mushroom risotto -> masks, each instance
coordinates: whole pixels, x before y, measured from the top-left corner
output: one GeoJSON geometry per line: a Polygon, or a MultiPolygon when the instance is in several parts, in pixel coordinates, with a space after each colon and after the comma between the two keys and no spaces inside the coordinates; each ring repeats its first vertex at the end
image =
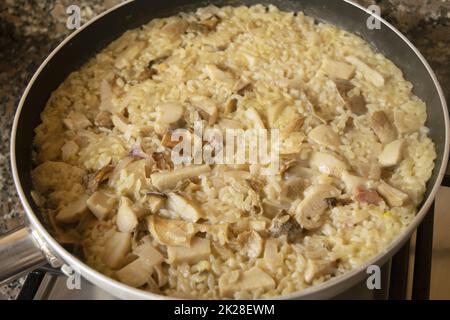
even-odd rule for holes
{"type": "MultiPolygon", "coordinates": [[[[34,141],[33,198],[42,211],[55,238],[93,268],[130,286],[173,297],[246,299],[277,296],[308,288],[356,268],[381,251],[411,222],[421,201],[434,166],[435,150],[426,127],[426,105],[411,92],[413,86],[404,79],[401,70],[359,37],[329,24],[319,23],[301,13],[283,12],[272,6],[255,5],[251,7],[208,7],[162,19],[155,19],[138,29],[128,31],[67,78],[52,95],[41,115],[42,123],[36,128],[34,141]],[[221,164],[217,163],[173,164],[172,150],[182,139],[174,142],[170,134],[179,127],[192,131],[195,121],[224,133],[226,129],[279,129],[279,170],[274,174],[261,174],[267,163],[221,164]]],[[[202,138],[205,149],[214,142],[202,138]]]]}

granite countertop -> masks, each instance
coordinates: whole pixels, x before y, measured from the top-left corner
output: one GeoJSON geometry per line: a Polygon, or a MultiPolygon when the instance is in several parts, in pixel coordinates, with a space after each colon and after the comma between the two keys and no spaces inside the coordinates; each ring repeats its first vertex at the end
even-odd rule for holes
{"type": "MultiPolygon", "coordinates": [[[[38,66],[58,43],[71,32],[66,27],[66,9],[69,5],[76,4],[81,8],[82,23],[123,0],[5,0],[0,3],[0,191],[0,235],[24,223],[24,214],[20,204],[12,181],[9,160],[9,137],[14,114],[19,99],[27,83],[38,66]]],[[[374,3],[381,7],[381,15],[395,26],[409,38],[425,56],[437,74],[442,85],[450,84],[450,0],[356,0],[366,7],[374,3]]],[[[0,287],[0,295],[14,300],[23,282],[23,278],[8,285],[0,287]]],[[[450,102],[450,88],[444,87],[446,97],[450,102]]]]}

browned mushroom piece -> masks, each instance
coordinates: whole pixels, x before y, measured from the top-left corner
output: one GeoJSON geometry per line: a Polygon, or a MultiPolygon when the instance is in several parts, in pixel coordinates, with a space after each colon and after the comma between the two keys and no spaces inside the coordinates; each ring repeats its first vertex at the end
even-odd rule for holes
{"type": "Polygon", "coordinates": [[[352,113],[353,112],[355,115],[360,116],[366,114],[368,110],[366,105],[366,101],[364,97],[361,95],[356,95],[349,97],[346,102],[346,104],[352,113]]]}
{"type": "Polygon", "coordinates": [[[360,185],[355,188],[354,189],[354,196],[356,201],[363,203],[371,204],[375,205],[379,205],[383,200],[379,195],[377,191],[376,190],[368,189],[364,186],[360,185]]]}
{"type": "Polygon", "coordinates": [[[115,167],[112,165],[107,165],[95,173],[91,180],[88,181],[88,189],[92,191],[96,191],[100,185],[104,182],[109,179],[115,167]]]}
{"type": "Polygon", "coordinates": [[[285,234],[290,242],[294,241],[297,237],[302,235],[303,232],[301,227],[296,220],[289,215],[285,213],[281,213],[273,219],[270,226],[268,230],[269,234],[274,237],[279,237],[285,234]]]}
{"type": "Polygon", "coordinates": [[[215,15],[212,15],[212,16],[199,22],[196,22],[190,23],[186,31],[189,32],[207,33],[208,32],[214,31],[219,23],[221,22],[221,18],[215,15]]]}
{"type": "Polygon", "coordinates": [[[379,139],[383,143],[389,143],[397,138],[397,133],[395,128],[387,116],[384,111],[376,111],[371,115],[370,120],[371,127],[379,139]]]}
{"type": "Polygon", "coordinates": [[[300,225],[304,228],[308,230],[316,229],[322,225],[322,216],[325,211],[328,207],[328,205],[325,199],[339,196],[341,191],[333,186],[325,184],[319,184],[311,187],[306,190],[304,199],[297,205],[294,212],[295,218],[300,225]]]}

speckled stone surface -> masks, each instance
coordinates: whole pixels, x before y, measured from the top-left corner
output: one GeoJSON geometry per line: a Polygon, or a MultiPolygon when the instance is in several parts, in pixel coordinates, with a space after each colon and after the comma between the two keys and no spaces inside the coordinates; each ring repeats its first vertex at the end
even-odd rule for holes
{"type": "MultiPolygon", "coordinates": [[[[24,220],[24,214],[17,197],[11,176],[9,161],[9,138],[14,113],[21,95],[27,83],[38,66],[58,43],[71,32],[66,27],[66,8],[72,4],[80,5],[83,23],[96,15],[122,1],[120,0],[2,0],[0,4],[0,235],[22,224],[24,220]]],[[[450,101],[450,45],[450,0],[358,0],[364,7],[375,3],[381,7],[381,15],[395,26],[409,38],[425,56],[435,71],[444,89],[447,99],[450,101]]],[[[17,295],[23,282],[23,278],[6,286],[0,288],[0,298],[14,299],[17,295]]]]}

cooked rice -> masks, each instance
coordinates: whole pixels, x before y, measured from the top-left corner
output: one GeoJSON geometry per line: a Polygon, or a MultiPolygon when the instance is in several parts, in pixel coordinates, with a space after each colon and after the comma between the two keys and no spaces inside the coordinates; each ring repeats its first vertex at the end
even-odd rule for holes
{"type": "MultiPolygon", "coordinates": [[[[435,150],[425,127],[426,105],[411,93],[412,85],[404,79],[401,70],[359,37],[328,24],[318,23],[301,13],[283,12],[272,6],[255,5],[251,7],[204,7],[194,12],[152,21],[140,28],[125,33],[77,71],[73,72],[52,95],[41,115],[42,123],[36,128],[33,178],[35,190],[55,236],[62,242],[82,245],[76,251],[88,265],[111,277],[118,277],[118,271],[137,258],[130,252],[143,243],[151,243],[164,257],[165,261],[152,266],[146,282],[140,288],[172,297],[249,299],[287,294],[313,286],[354,269],[385,248],[413,219],[434,166],[435,150]],[[156,107],[166,102],[182,104],[185,127],[190,127],[199,116],[195,97],[210,98],[219,109],[219,121],[212,125],[222,130],[227,126],[221,121],[225,118],[244,129],[254,127],[244,112],[252,106],[261,117],[266,127],[280,129],[283,154],[297,154],[298,163],[308,167],[307,160],[314,151],[336,154],[344,160],[353,174],[363,175],[369,163],[378,168],[378,157],[386,143],[381,142],[371,126],[371,115],[382,110],[406,144],[402,160],[396,166],[381,169],[381,178],[408,196],[409,200],[399,206],[389,206],[384,199],[375,205],[357,201],[354,194],[343,192],[343,202],[324,211],[318,228],[300,230],[295,239],[289,239],[287,234],[275,236],[268,231],[274,217],[266,205],[272,202],[294,217],[298,205],[307,196],[302,193],[311,184],[333,185],[341,191],[345,188],[341,178],[309,169],[313,177],[302,176],[305,185],[283,194],[286,177],[282,172],[274,176],[263,176],[245,165],[237,167],[217,165],[188,184],[177,185],[177,194],[196,204],[202,215],[200,222],[183,222],[194,229],[199,224],[228,226],[226,239],[221,239],[218,231],[198,232],[196,238],[209,239],[209,255],[194,261],[169,262],[168,246],[161,243],[152,232],[132,230],[132,245],[113,268],[108,261],[113,249],[107,244],[117,232],[117,207],[122,196],[130,198],[141,222],[152,216],[183,220],[164,203],[160,209],[150,210],[151,192],[159,192],[150,178],[151,174],[171,167],[170,161],[163,169],[154,158],[156,151],[170,155],[170,148],[162,146],[156,107]],[[325,60],[345,62],[348,56],[357,57],[384,79],[384,85],[378,87],[358,66],[350,80],[353,88],[351,94],[364,96],[367,113],[357,116],[349,109],[323,65],[325,60]],[[88,213],[64,222],[57,218],[58,213],[85,194],[90,196],[94,190],[90,186],[94,175],[110,165],[115,169],[99,183],[99,189],[117,200],[111,214],[102,220],[88,213]],[[328,146],[311,142],[307,137],[312,129],[322,124],[321,118],[340,138],[340,145],[328,146]],[[264,277],[253,283],[245,278],[251,269],[264,277]],[[240,94],[235,90],[238,81],[251,84],[251,88],[240,94]],[[282,105],[283,110],[271,124],[270,109],[282,105]],[[226,105],[234,98],[238,110],[226,113],[226,105]],[[234,289],[226,286],[221,280],[234,283],[234,289]],[[130,150],[138,153],[138,157],[129,157],[130,150]],[[237,169],[238,174],[226,173],[237,169]],[[290,125],[299,120],[298,127],[290,125]]],[[[375,189],[380,177],[366,176],[368,189],[375,189]]]]}

